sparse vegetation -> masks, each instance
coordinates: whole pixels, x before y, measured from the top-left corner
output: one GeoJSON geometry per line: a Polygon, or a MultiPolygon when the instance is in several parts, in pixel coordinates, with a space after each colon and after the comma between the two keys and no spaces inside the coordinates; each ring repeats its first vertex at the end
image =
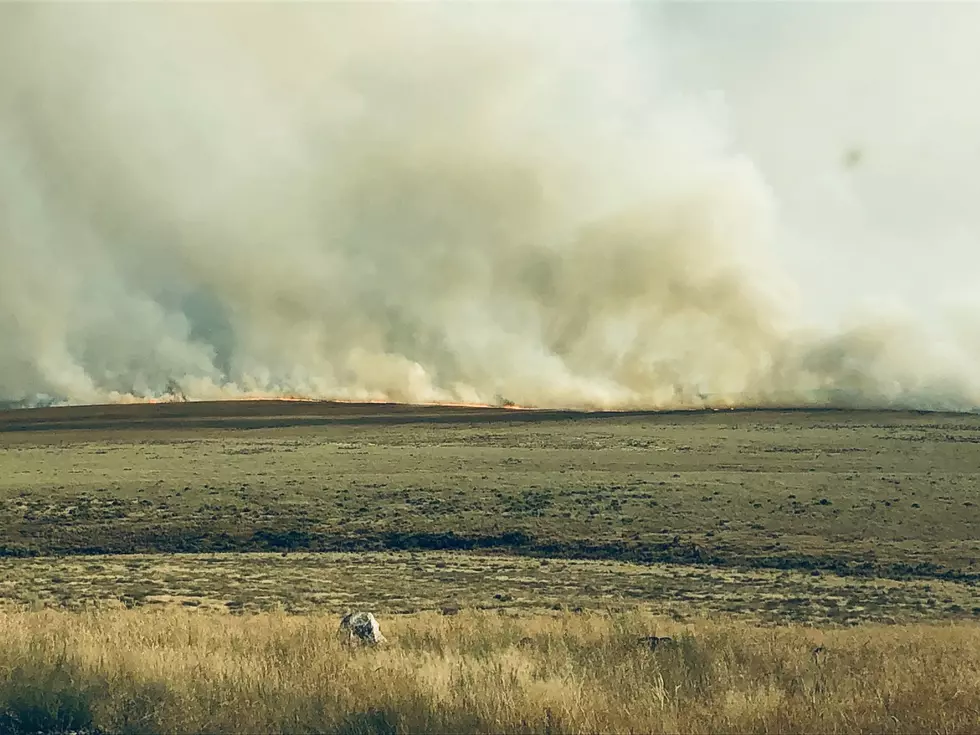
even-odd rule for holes
{"type": "Polygon", "coordinates": [[[230,415],[211,415],[194,403],[155,406],[148,417],[118,408],[108,419],[73,412],[44,414],[32,425],[16,411],[0,418],[0,555],[254,551],[493,550],[513,554],[811,571],[905,579],[929,577],[976,583],[980,574],[980,416],[859,412],[738,412],[620,415],[530,414],[522,411],[293,406],[221,408],[230,415]]]}
{"type": "Polygon", "coordinates": [[[898,413],[794,412],[586,416],[405,408],[303,407],[294,414],[272,407],[206,409],[190,403],[137,409],[79,409],[0,415],[0,616],[0,731],[109,733],[698,732],[980,733],[980,482],[980,417],[898,413]],[[346,651],[336,639],[338,613],[356,606],[377,612],[392,645],[369,651],[346,651]]]}
{"type": "Polygon", "coordinates": [[[569,560],[453,552],[287,553],[226,553],[205,555],[75,556],[0,560],[0,607],[7,610],[57,608],[76,610],[178,606],[249,613],[280,610],[291,613],[314,613],[356,605],[389,614],[459,607],[476,610],[541,611],[557,607],[627,610],[638,607],[665,615],[697,616],[708,613],[724,613],[755,621],[845,625],[867,622],[905,622],[976,618],[979,600],[975,586],[962,582],[939,580],[893,580],[781,570],[742,570],[699,565],[641,565],[612,561],[569,560]]]}

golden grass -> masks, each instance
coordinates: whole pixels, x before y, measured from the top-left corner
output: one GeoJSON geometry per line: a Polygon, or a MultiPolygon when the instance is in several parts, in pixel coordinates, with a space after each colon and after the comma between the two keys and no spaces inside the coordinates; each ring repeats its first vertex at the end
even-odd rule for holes
{"type": "Polygon", "coordinates": [[[172,609],[78,613],[55,611],[0,613],[0,731],[28,732],[76,729],[112,733],[274,733],[517,732],[712,733],[773,732],[980,733],[980,624],[969,623],[817,629],[800,626],[763,627],[733,620],[707,619],[681,623],[637,611],[621,615],[559,613],[522,617],[466,611],[452,617],[430,613],[381,619],[391,645],[377,649],[345,650],[336,636],[337,616],[266,614],[231,616],[172,609]],[[673,635],[679,645],[654,652],[637,645],[639,635],[673,635]]]}
{"type": "Polygon", "coordinates": [[[840,624],[945,621],[955,618],[980,619],[980,602],[974,585],[946,580],[899,580],[764,569],[737,569],[705,565],[631,564],[613,561],[575,560],[451,552],[290,553],[286,554],[224,552],[220,554],[74,556],[0,559],[0,609],[62,608],[72,610],[172,605],[246,613],[281,611],[301,614],[360,605],[386,616],[447,608],[530,612],[557,609],[623,611],[639,606],[669,618],[717,614],[774,623],[840,624]]]}

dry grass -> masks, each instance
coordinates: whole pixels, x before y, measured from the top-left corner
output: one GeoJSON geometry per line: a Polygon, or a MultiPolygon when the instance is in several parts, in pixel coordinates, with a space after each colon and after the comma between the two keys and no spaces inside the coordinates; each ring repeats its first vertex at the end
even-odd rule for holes
{"type": "Polygon", "coordinates": [[[638,611],[622,615],[560,613],[525,617],[466,611],[452,617],[431,613],[382,619],[391,644],[383,649],[345,650],[336,638],[337,617],[274,614],[227,616],[190,611],[141,609],[94,613],[53,611],[0,613],[0,729],[17,732],[81,729],[111,733],[194,733],[595,732],[692,733],[783,732],[980,733],[980,625],[969,623],[817,629],[800,626],[765,627],[719,619],[680,623],[638,611]],[[677,646],[652,652],[637,645],[639,635],[674,635],[677,646]]]}
{"type": "Polygon", "coordinates": [[[245,613],[277,611],[305,614],[362,605],[386,616],[453,607],[466,609],[540,611],[556,609],[622,611],[638,606],[660,615],[674,617],[717,613],[764,622],[817,624],[896,623],[980,619],[980,602],[975,585],[944,580],[898,580],[772,570],[743,570],[705,565],[628,564],[620,562],[537,558],[457,552],[306,553],[227,553],[213,554],[83,556],[0,559],[0,609],[46,608],[81,609],[173,605],[245,613]]]}
{"type": "Polygon", "coordinates": [[[244,429],[212,406],[212,420],[200,417],[173,425],[160,419],[160,411],[208,412],[194,403],[140,408],[138,422],[108,421],[102,428],[70,431],[6,431],[0,415],[0,555],[33,555],[256,551],[498,550],[513,553],[637,562],[692,563],[708,560],[731,569],[819,570],[851,576],[980,582],[980,416],[865,412],[738,412],[550,417],[509,412],[506,420],[489,420],[464,412],[435,423],[414,409],[402,407],[404,423],[389,423],[377,406],[354,423],[342,422],[336,408],[296,405],[297,410],[323,412],[322,425],[303,425],[303,416],[281,417],[286,426],[244,429]]]}
{"type": "Polygon", "coordinates": [[[352,418],[349,407],[305,407],[303,413],[246,420],[189,406],[142,409],[135,418],[46,424],[29,431],[0,425],[0,558],[0,628],[0,734],[36,732],[136,733],[661,732],[706,733],[773,732],[980,733],[980,417],[863,412],[782,412],[585,416],[482,416],[407,408],[391,422],[374,409],[352,418]],[[350,605],[375,610],[392,645],[376,650],[347,650],[336,639],[337,610],[350,605]],[[645,635],[673,635],[678,645],[653,651],[636,644],[645,635]],[[414,611],[465,607],[457,616],[414,611]],[[164,422],[160,412],[191,412],[164,422]]]}

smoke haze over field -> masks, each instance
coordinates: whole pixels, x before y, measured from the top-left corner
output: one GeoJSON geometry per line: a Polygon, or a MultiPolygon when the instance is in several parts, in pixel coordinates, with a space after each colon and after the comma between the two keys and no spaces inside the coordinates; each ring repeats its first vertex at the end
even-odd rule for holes
{"type": "Polygon", "coordinates": [[[980,311],[975,300],[980,224],[980,106],[971,76],[980,65],[980,6],[854,5],[388,4],[6,5],[0,8],[0,402],[103,402],[168,397],[277,396],[603,408],[814,405],[976,409],[980,404],[980,311]]]}

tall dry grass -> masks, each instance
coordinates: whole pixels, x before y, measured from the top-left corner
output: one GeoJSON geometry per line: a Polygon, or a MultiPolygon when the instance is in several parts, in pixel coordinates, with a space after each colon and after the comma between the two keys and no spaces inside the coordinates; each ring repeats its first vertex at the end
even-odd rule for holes
{"type": "Polygon", "coordinates": [[[391,644],[382,649],[346,650],[336,638],[337,617],[272,615],[234,616],[174,610],[89,613],[48,611],[0,613],[0,729],[9,732],[84,730],[112,733],[290,733],[501,732],[710,733],[773,732],[980,733],[980,624],[872,626],[823,631],[799,626],[759,627],[744,622],[707,620],[683,624],[637,612],[614,616],[564,614],[523,618],[466,611],[452,618],[433,614],[381,620],[391,644]],[[653,634],[676,636],[676,647],[653,651],[636,645],[637,637],[653,634]]]}

